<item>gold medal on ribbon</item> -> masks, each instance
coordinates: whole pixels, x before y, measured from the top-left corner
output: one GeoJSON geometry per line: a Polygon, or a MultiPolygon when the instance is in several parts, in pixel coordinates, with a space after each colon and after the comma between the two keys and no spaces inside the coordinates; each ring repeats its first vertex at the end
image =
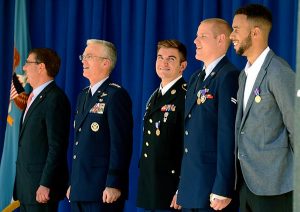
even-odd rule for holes
{"type": "Polygon", "coordinates": [[[255,102],[258,103],[262,102],[261,101],[261,98],[258,94],[255,98],[255,102]]]}
{"type": "Polygon", "coordinates": [[[160,130],[158,129],[156,129],[156,135],[159,136],[160,134],[160,130]]]}
{"type": "Polygon", "coordinates": [[[197,104],[200,105],[201,103],[201,99],[199,98],[197,98],[197,104]]]}
{"type": "Polygon", "coordinates": [[[204,103],[206,100],[206,96],[204,95],[202,95],[200,99],[201,103],[204,103]]]}

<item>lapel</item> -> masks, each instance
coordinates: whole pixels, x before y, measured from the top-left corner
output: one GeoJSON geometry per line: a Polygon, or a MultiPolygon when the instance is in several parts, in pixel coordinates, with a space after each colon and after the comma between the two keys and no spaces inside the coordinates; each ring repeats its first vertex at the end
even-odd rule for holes
{"type": "Polygon", "coordinates": [[[151,99],[150,102],[151,105],[149,107],[149,115],[150,115],[157,111],[157,110],[161,110],[161,107],[170,102],[174,99],[175,99],[179,91],[179,90],[184,82],[183,76],[162,96],[161,97],[158,101],[154,104],[156,96],[157,96],[158,89],[156,89],[155,94],[151,99]]]}
{"type": "Polygon", "coordinates": [[[201,70],[196,73],[193,80],[188,88],[186,97],[185,114],[185,119],[190,112],[193,107],[196,103],[198,97],[197,96],[198,91],[205,88],[209,88],[210,84],[215,78],[217,75],[219,71],[228,61],[227,57],[226,56],[221,59],[221,60],[215,67],[206,79],[202,82],[197,84],[197,80],[201,70]]]}
{"type": "Polygon", "coordinates": [[[243,105],[244,93],[246,81],[246,76],[245,71],[242,71],[240,77],[239,81],[240,80],[238,94],[237,93],[238,97],[238,104],[240,105],[237,109],[237,111],[236,118],[239,123],[240,123],[243,116],[243,105]]]}
{"type": "Polygon", "coordinates": [[[20,138],[22,134],[28,121],[28,120],[33,112],[34,112],[40,103],[44,101],[44,100],[47,96],[47,93],[51,91],[55,86],[56,88],[56,83],[53,81],[43,89],[41,93],[36,97],[30,106],[30,107],[27,112],[23,124],[22,122],[24,114],[24,111],[22,114],[21,121],[21,125],[20,138]]]}
{"type": "Polygon", "coordinates": [[[91,98],[89,102],[87,103],[85,112],[84,110],[83,112],[83,108],[85,96],[87,93],[87,91],[85,91],[83,95],[81,97],[81,102],[79,106],[79,111],[81,111],[77,114],[76,121],[75,130],[77,130],[84,120],[89,113],[90,109],[99,101],[99,99],[103,93],[107,88],[111,82],[109,78],[107,80],[103,82],[103,83],[97,90],[91,98]]]}
{"type": "MultiPolygon", "coordinates": [[[[274,52],[271,50],[270,50],[266,57],[264,62],[259,72],[254,84],[248,100],[247,103],[245,110],[243,114],[243,119],[242,117],[241,125],[243,125],[250,110],[254,101],[255,97],[254,90],[257,88],[259,88],[267,72],[267,68],[272,59],[274,55],[274,52]]],[[[240,100],[243,101],[243,99],[240,100]]],[[[244,93],[243,91],[243,93],[242,96],[244,93]]]]}

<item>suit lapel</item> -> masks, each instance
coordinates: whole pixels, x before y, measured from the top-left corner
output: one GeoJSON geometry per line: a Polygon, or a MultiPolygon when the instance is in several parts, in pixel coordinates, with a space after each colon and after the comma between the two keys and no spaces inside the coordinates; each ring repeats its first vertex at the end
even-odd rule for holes
{"type": "MultiPolygon", "coordinates": [[[[81,98],[79,109],[82,113],[79,115],[78,113],[76,120],[75,130],[79,129],[78,128],[84,120],[89,113],[90,109],[99,101],[99,99],[105,90],[106,90],[110,83],[110,79],[107,79],[97,90],[91,98],[89,102],[87,103],[85,111],[83,111],[83,107],[84,103],[85,95],[82,96],[81,98]]],[[[84,94],[87,94],[86,91],[84,94]]]]}
{"type": "Polygon", "coordinates": [[[197,71],[189,83],[188,88],[186,93],[185,110],[185,118],[190,111],[196,100],[195,100],[197,97],[197,83],[199,75],[201,71],[200,69],[199,71],[197,71]]]}
{"type": "MultiPolygon", "coordinates": [[[[42,101],[46,98],[48,92],[53,88],[56,86],[55,82],[53,81],[43,89],[41,93],[36,97],[30,106],[26,114],[24,121],[21,125],[21,127],[20,136],[21,136],[27,123],[27,122],[31,115],[42,101]]],[[[24,114],[24,112],[23,111],[21,122],[22,122],[24,114]]]]}
{"type": "Polygon", "coordinates": [[[239,126],[243,117],[243,105],[244,93],[246,81],[246,76],[245,71],[242,71],[241,76],[240,74],[240,79],[239,88],[240,88],[237,94],[238,98],[237,97],[238,101],[239,106],[240,105],[237,110],[236,119],[238,123],[239,126]]]}
{"type": "MultiPolygon", "coordinates": [[[[255,95],[254,90],[257,88],[259,88],[267,72],[267,68],[271,60],[274,55],[274,53],[271,49],[269,53],[268,53],[266,58],[262,66],[256,79],[251,92],[248,100],[247,103],[245,110],[243,114],[243,119],[242,117],[241,125],[243,125],[248,114],[251,108],[255,98],[255,95]]],[[[243,101],[243,100],[244,99],[240,100],[243,101]]],[[[244,95],[244,92],[243,93],[244,95]]]]}

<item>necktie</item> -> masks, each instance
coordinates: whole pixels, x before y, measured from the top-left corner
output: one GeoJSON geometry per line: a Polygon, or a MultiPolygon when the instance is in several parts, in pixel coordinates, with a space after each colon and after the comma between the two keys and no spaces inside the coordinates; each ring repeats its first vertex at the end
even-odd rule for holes
{"type": "Polygon", "coordinates": [[[155,101],[156,104],[161,97],[162,95],[162,93],[160,89],[157,93],[155,101]]]}
{"type": "Polygon", "coordinates": [[[85,101],[83,106],[83,110],[84,112],[87,107],[90,100],[92,96],[91,91],[91,90],[90,88],[85,97],[85,101]]]}
{"type": "Polygon", "coordinates": [[[205,69],[203,70],[199,73],[199,81],[200,83],[203,82],[204,79],[206,74],[205,71],[205,69]]]}
{"type": "Polygon", "coordinates": [[[205,69],[203,69],[198,75],[198,76],[194,92],[198,91],[200,88],[198,88],[199,84],[201,84],[203,81],[205,77],[206,73],[205,74],[205,69]]]}
{"type": "Polygon", "coordinates": [[[162,91],[160,89],[157,94],[157,99],[161,98],[162,94],[162,91]]]}
{"type": "Polygon", "coordinates": [[[31,104],[32,100],[34,96],[33,92],[31,92],[27,101],[27,105],[24,113],[23,119],[24,121],[24,117],[25,117],[28,110],[31,104]]]}

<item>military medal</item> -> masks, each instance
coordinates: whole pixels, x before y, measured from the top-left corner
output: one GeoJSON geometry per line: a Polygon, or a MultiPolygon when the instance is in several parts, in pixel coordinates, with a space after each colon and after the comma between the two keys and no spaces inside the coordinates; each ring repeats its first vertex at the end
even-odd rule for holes
{"type": "Polygon", "coordinates": [[[255,97],[255,101],[256,103],[260,103],[261,102],[261,98],[259,88],[256,88],[254,91],[255,97]]]}
{"type": "Polygon", "coordinates": [[[164,114],[163,122],[166,122],[167,120],[167,118],[169,114],[170,113],[166,112],[164,114]]]}
{"type": "Polygon", "coordinates": [[[207,96],[206,98],[206,93],[210,90],[205,88],[203,89],[198,91],[197,95],[198,99],[197,97],[197,103],[198,105],[203,104],[206,100],[207,96]]]}
{"type": "Polygon", "coordinates": [[[158,129],[156,129],[156,135],[159,136],[160,134],[160,130],[158,129]]]}
{"type": "Polygon", "coordinates": [[[156,131],[156,135],[159,136],[160,135],[159,124],[160,126],[160,121],[159,121],[155,123],[156,131]]]}
{"type": "Polygon", "coordinates": [[[255,98],[255,102],[258,103],[260,103],[261,99],[261,97],[260,96],[256,96],[255,98]]]}
{"type": "Polygon", "coordinates": [[[202,95],[200,99],[201,103],[204,103],[206,100],[206,96],[204,95],[202,95]]]}
{"type": "Polygon", "coordinates": [[[200,89],[197,94],[197,104],[200,105],[201,103],[201,99],[200,98],[201,96],[200,89]]]}
{"type": "Polygon", "coordinates": [[[93,122],[91,125],[91,130],[95,132],[97,132],[99,129],[99,124],[97,122],[93,122]]]}
{"type": "Polygon", "coordinates": [[[205,88],[200,91],[201,93],[201,95],[200,100],[202,104],[206,101],[206,94],[208,91],[209,90],[205,88]]]}

